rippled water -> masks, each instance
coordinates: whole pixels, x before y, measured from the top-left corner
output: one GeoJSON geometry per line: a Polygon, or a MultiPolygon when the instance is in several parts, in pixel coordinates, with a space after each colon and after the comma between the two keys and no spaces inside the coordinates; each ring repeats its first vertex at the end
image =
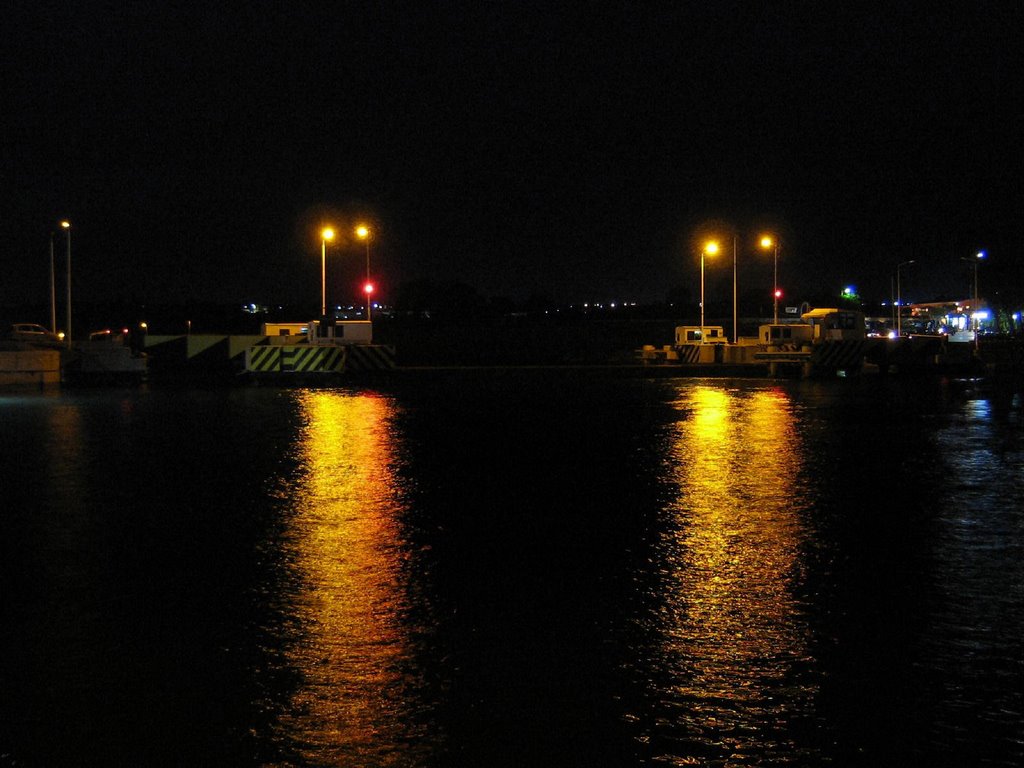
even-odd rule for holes
{"type": "Polygon", "coordinates": [[[1020,395],[932,379],[810,382],[749,380],[639,380],[581,371],[493,371],[427,375],[368,388],[84,391],[0,395],[3,647],[0,716],[0,765],[518,766],[523,765],[1018,765],[1024,763],[1024,558],[1024,419],[1020,395]]]}

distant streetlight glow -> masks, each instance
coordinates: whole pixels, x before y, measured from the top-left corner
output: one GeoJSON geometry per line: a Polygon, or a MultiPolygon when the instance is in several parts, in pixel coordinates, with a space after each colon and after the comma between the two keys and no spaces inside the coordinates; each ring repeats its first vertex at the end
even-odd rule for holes
{"type": "Polygon", "coordinates": [[[981,260],[986,259],[986,252],[982,250],[977,252],[973,258],[968,258],[962,257],[959,259],[972,264],[974,272],[973,291],[972,312],[971,316],[974,333],[975,349],[978,345],[978,333],[980,329],[979,305],[980,301],[979,297],[978,280],[978,266],[981,260]]]}
{"type": "Polygon", "coordinates": [[[359,225],[355,231],[356,236],[365,241],[366,249],[366,282],[364,286],[364,290],[367,295],[367,305],[366,309],[367,315],[367,321],[371,321],[371,304],[369,297],[373,290],[373,286],[370,280],[370,252],[369,248],[370,238],[370,231],[368,227],[364,225],[359,225]]]}
{"type": "Polygon", "coordinates": [[[704,332],[705,285],[705,255],[713,256],[718,253],[719,247],[717,241],[708,241],[701,250],[700,267],[701,271],[700,290],[700,324],[701,340],[703,344],[704,332]]]}
{"type": "Polygon", "coordinates": [[[67,327],[66,331],[68,346],[70,349],[72,334],[71,284],[71,222],[64,220],[60,222],[61,227],[65,229],[67,237],[66,240],[66,260],[67,264],[66,291],[66,323],[67,327]]]}
{"type": "Polygon", "coordinates": [[[333,240],[335,236],[334,230],[329,227],[324,227],[321,232],[322,243],[321,296],[321,317],[326,316],[326,245],[327,241],[333,240]]]}
{"type": "Polygon", "coordinates": [[[778,324],[778,300],[781,295],[778,285],[778,245],[777,241],[767,234],[761,238],[760,243],[761,247],[767,249],[773,249],[774,259],[773,295],[774,297],[774,324],[778,324]]]}

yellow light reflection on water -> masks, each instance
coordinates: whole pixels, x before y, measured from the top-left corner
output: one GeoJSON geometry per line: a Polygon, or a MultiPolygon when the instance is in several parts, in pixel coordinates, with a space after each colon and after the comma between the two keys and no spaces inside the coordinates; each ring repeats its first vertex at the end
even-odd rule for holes
{"type": "Polygon", "coordinates": [[[780,737],[778,718],[787,706],[785,696],[811,696],[810,689],[795,690],[787,679],[807,652],[805,627],[793,588],[802,568],[801,547],[806,535],[800,518],[798,487],[802,455],[787,396],[772,389],[732,391],[724,386],[691,386],[682,388],[676,406],[686,416],[677,424],[670,451],[678,497],[670,510],[668,531],[659,545],[664,588],[660,600],[658,665],[668,672],[669,688],[657,694],[675,705],[680,732],[703,735],[706,747],[741,755],[746,747],[769,754],[780,737]]]}
{"type": "Polygon", "coordinates": [[[417,707],[409,670],[411,650],[409,629],[402,618],[408,603],[408,587],[400,519],[402,508],[394,477],[395,455],[390,431],[395,407],[387,398],[322,391],[297,392],[303,425],[295,453],[300,465],[297,483],[285,491],[294,499],[287,540],[297,581],[292,608],[300,629],[299,639],[289,648],[287,661],[301,680],[281,724],[286,738],[302,756],[316,764],[408,764],[411,755],[394,753],[393,744],[426,743],[411,715],[417,707]]]}

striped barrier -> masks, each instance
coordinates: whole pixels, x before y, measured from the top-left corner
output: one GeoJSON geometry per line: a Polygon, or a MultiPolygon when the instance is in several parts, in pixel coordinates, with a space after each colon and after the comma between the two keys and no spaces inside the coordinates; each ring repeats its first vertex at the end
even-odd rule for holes
{"type": "Polygon", "coordinates": [[[280,345],[278,346],[254,346],[246,350],[245,359],[245,371],[252,373],[340,373],[345,370],[347,346],[322,346],[280,345]]]}
{"type": "Polygon", "coordinates": [[[305,347],[298,345],[294,346],[281,346],[281,372],[310,373],[340,373],[345,369],[346,357],[346,347],[340,346],[311,346],[305,347]]]}
{"type": "Polygon", "coordinates": [[[395,347],[387,345],[351,345],[347,347],[348,351],[346,370],[351,371],[370,371],[391,370],[395,368],[395,347]]]}
{"type": "Polygon", "coordinates": [[[281,346],[255,346],[247,349],[245,355],[245,368],[246,372],[267,373],[281,372],[281,346]]]}
{"type": "Polygon", "coordinates": [[[697,363],[700,359],[700,345],[692,344],[678,345],[676,349],[679,361],[687,363],[697,363]]]}
{"type": "Polygon", "coordinates": [[[830,372],[841,371],[855,372],[860,370],[863,364],[865,353],[866,341],[862,339],[846,339],[842,340],[830,340],[822,342],[813,346],[810,363],[818,372],[830,372]]]}

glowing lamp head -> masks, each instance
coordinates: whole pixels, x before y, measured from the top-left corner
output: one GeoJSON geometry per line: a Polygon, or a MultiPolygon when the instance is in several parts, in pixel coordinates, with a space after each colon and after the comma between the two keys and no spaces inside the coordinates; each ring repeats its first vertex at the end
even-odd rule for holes
{"type": "Polygon", "coordinates": [[[370,233],[369,229],[365,225],[361,225],[356,228],[355,232],[357,236],[361,239],[367,239],[370,233]]]}
{"type": "Polygon", "coordinates": [[[373,293],[375,288],[373,284],[368,282],[363,285],[363,290],[368,296],[373,293]]]}
{"type": "Polygon", "coordinates": [[[327,227],[322,230],[321,234],[324,241],[330,241],[334,239],[335,233],[333,229],[329,227],[327,227]]]}
{"type": "Polygon", "coordinates": [[[760,240],[761,247],[766,248],[771,248],[774,244],[773,239],[769,236],[763,236],[760,240]]]}
{"type": "Polygon", "coordinates": [[[65,229],[70,229],[71,225],[69,221],[65,220],[64,220],[60,222],[61,227],[65,229]]]}
{"type": "Polygon", "coordinates": [[[719,249],[719,244],[715,241],[710,241],[704,245],[704,252],[709,255],[716,255],[719,249]]]}

